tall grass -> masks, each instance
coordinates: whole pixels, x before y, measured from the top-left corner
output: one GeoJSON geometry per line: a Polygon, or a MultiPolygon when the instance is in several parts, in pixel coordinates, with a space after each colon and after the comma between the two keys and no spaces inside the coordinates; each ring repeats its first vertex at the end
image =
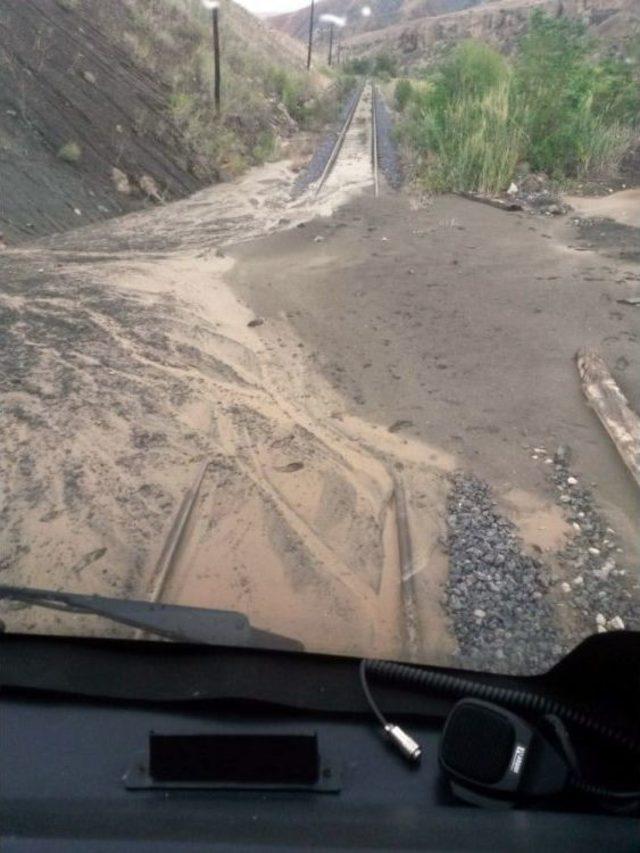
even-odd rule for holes
{"type": "Polygon", "coordinates": [[[640,124],[640,84],[638,66],[620,59],[594,59],[593,44],[583,24],[562,18],[552,18],[538,10],[532,13],[529,29],[514,60],[508,60],[490,46],[471,40],[456,47],[428,80],[429,86],[418,88],[401,80],[396,89],[396,105],[406,115],[401,125],[401,135],[418,154],[418,175],[433,190],[472,190],[494,193],[509,186],[519,161],[526,161],[535,171],[543,171],[558,180],[614,170],[632,141],[634,125],[640,124]]]}
{"type": "Polygon", "coordinates": [[[459,47],[442,68],[431,89],[416,98],[416,104],[411,117],[404,127],[404,133],[418,149],[422,157],[422,178],[434,190],[477,190],[494,193],[511,179],[522,149],[522,135],[520,111],[514,104],[513,72],[502,57],[486,45],[468,41],[459,47]]]}

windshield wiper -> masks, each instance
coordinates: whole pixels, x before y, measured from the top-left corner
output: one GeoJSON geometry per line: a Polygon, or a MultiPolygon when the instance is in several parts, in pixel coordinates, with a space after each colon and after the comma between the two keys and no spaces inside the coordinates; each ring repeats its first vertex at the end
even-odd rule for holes
{"type": "Polygon", "coordinates": [[[291,651],[304,651],[304,645],[296,640],[270,632],[253,628],[246,615],[233,611],[186,607],[183,606],[69,593],[23,587],[0,585],[0,598],[70,613],[96,615],[176,641],[199,643],[209,645],[258,647],[291,651]]]}

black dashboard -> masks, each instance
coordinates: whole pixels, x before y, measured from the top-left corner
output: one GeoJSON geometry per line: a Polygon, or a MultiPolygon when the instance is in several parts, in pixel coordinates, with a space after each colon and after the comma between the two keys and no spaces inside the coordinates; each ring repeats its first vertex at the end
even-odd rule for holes
{"type": "Polygon", "coordinates": [[[602,851],[608,848],[623,853],[640,850],[640,822],[634,817],[555,808],[485,810],[455,802],[437,768],[438,739],[447,700],[428,700],[391,687],[377,692],[388,713],[397,715],[423,748],[422,764],[412,767],[380,737],[358,689],[356,663],[347,659],[317,658],[295,654],[226,650],[155,643],[6,636],[0,638],[1,681],[0,822],[3,853],[38,853],[42,851],[173,851],[321,849],[471,851],[602,851]],[[129,790],[122,779],[147,746],[150,732],[171,734],[316,733],[323,757],[338,773],[338,791],[228,790],[129,790]]]}

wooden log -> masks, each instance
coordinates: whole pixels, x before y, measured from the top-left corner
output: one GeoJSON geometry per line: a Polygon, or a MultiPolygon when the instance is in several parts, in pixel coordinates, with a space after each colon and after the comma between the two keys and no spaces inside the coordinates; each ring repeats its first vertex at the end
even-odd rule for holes
{"type": "Polygon", "coordinates": [[[460,191],[455,194],[463,198],[482,204],[494,207],[507,212],[517,212],[523,210],[523,206],[518,202],[505,200],[498,198],[486,196],[478,193],[460,191]]]}
{"type": "Polygon", "coordinates": [[[585,396],[595,411],[635,480],[640,487],[640,417],[631,408],[626,398],[616,383],[601,356],[593,350],[580,350],[577,355],[577,364],[585,396]]]}

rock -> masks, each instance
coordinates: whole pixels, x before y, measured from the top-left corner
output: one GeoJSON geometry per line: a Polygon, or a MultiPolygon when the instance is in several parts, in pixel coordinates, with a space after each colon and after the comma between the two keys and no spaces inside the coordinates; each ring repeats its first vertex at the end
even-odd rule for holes
{"type": "Polygon", "coordinates": [[[260,326],[264,324],[264,319],[258,318],[248,321],[247,326],[250,328],[255,328],[260,326]]]}
{"type": "Polygon", "coordinates": [[[566,582],[562,582],[560,586],[561,590],[566,594],[571,593],[572,589],[570,584],[566,582]]]}
{"type": "Polygon", "coordinates": [[[486,613],[484,610],[480,609],[476,609],[475,611],[474,609],[474,616],[477,618],[481,620],[485,618],[486,617],[486,613]]]}
{"type": "Polygon", "coordinates": [[[607,580],[612,571],[616,568],[616,563],[614,559],[610,558],[600,568],[593,571],[593,575],[597,578],[601,580],[607,580]]]}
{"type": "Polygon", "coordinates": [[[116,167],[112,167],[112,179],[117,191],[122,194],[129,195],[131,192],[131,185],[127,176],[125,173],[116,167]]]}
{"type": "Polygon", "coordinates": [[[277,467],[276,470],[282,473],[292,473],[300,471],[304,468],[304,463],[300,462],[292,462],[285,466],[277,467]]]}
{"type": "Polygon", "coordinates": [[[513,182],[512,182],[509,187],[506,194],[514,196],[518,193],[518,185],[513,182]]]}
{"type": "Polygon", "coordinates": [[[578,485],[578,481],[575,477],[569,476],[566,481],[567,485],[572,486],[578,485]]]}
{"type": "Polygon", "coordinates": [[[598,624],[597,627],[597,633],[606,633],[607,631],[606,627],[603,625],[598,624]]]}
{"type": "Polygon", "coordinates": [[[554,460],[556,464],[563,465],[569,465],[571,458],[571,449],[566,445],[560,445],[557,449],[554,456],[554,460]]]}
{"type": "Polygon", "coordinates": [[[145,196],[161,203],[162,199],[159,190],[153,178],[148,175],[144,174],[139,178],[138,184],[145,196]]]}
{"type": "Polygon", "coordinates": [[[388,433],[395,433],[405,428],[413,427],[413,422],[409,420],[398,420],[388,427],[388,433]]]}
{"type": "Polygon", "coordinates": [[[82,72],[82,77],[83,77],[85,81],[89,82],[91,84],[95,84],[96,82],[96,76],[91,72],[86,70],[82,72]]]}
{"type": "Polygon", "coordinates": [[[571,582],[574,587],[583,586],[584,584],[584,579],[582,575],[578,575],[571,582]]]}
{"type": "Polygon", "coordinates": [[[625,630],[625,624],[620,616],[615,616],[606,623],[606,628],[609,630],[625,630]]]}
{"type": "Polygon", "coordinates": [[[601,613],[597,613],[595,620],[597,625],[603,626],[606,624],[606,620],[605,616],[601,613]]]}
{"type": "Polygon", "coordinates": [[[325,241],[325,238],[321,235],[317,235],[314,239],[314,243],[321,243],[325,241]]]}

